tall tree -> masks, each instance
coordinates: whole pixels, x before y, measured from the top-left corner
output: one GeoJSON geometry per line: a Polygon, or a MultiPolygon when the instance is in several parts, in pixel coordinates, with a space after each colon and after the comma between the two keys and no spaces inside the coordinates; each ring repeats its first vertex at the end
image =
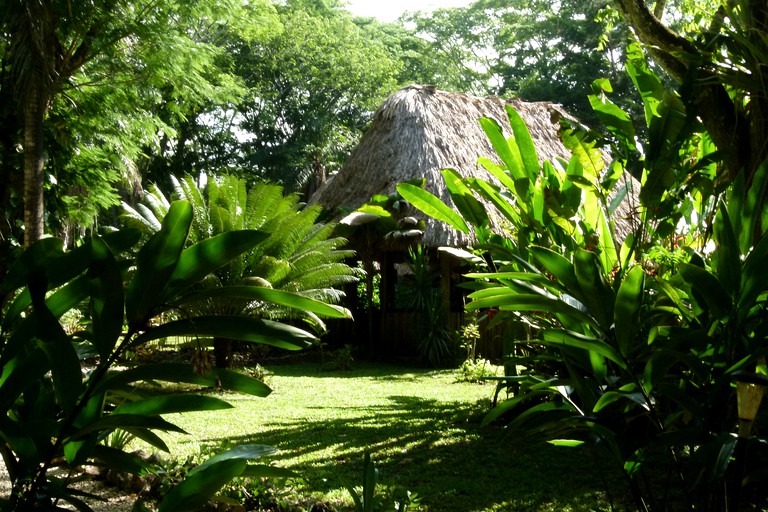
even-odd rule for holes
{"type": "MultiPolygon", "coordinates": [[[[13,96],[22,126],[24,157],[24,243],[28,245],[42,236],[44,229],[44,196],[46,149],[45,142],[46,126],[55,103],[63,98],[72,103],[77,91],[87,85],[109,83],[119,91],[136,83],[144,83],[145,100],[165,87],[185,89],[189,91],[204,90],[201,70],[206,66],[201,62],[211,54],[205,51],[195,53],[189,50],[197,44],[190,37],[191,21],[203,19],[211,23],[224,23],[238,12],[238,1],[216,2],[208,0],[189,2],[158,2],[150,0],[101,0],[87,3],[46,0],[5,0],[0,11],[0,28],[4,74],[13,87],[13,96]]],[[[142,106],[133,106],[139,113],[142,106]]]]}
{"type": "Polygon", "coordinates": [[[759,0],[733,0],[701,3],[697,0],[682,2],[685,14],[691,13],[688,25],[676,31],[667,20],[680,18],[680,11],[673,12],[667,2],[658,1],[652,6],[644,0],[615,0],[615,4],[654,59],[680,84],[680,91],[690,111],[700,118],[718,149],[724,153],[726,163],[717,179],[730,182],[743,169],[749,179],[768,155],[768,90],[765,64],[768,60],[768,4],[759,0]]]}
{"type": "Polygon", "coordinates": [[[400,65],[387,51],[383,44],[357,25],[351,15],[339,7],[339,2],[325,2],[310,0],[294,0],[278,6],[281,28],[264,41],[236,41],[232,48],[238,76],[242,77],[248,88],[248,98],[237,108],[240,115],[239,128],[246,136],[242,145],[243,166],[265,179],[282,182],[288,190],[296,190],[311,176],[321,177],[341,165],[381,100],[396,87],[395,81],[400,65]]]}

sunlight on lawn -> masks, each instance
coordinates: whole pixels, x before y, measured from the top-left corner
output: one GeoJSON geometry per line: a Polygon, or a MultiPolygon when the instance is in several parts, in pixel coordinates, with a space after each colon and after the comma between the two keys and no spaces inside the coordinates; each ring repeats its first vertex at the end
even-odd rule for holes
{"type": "MultiPolygon", "coordinates": [[[[346,487],[360,485],[363,454],[369,450],[380,471],[379,482],[388,486],[400,486],[418,493],[431,510],[532,510],[600,510],[601,489],[583,477],[585,470],[563,479],[562,471],[571,471],[575,458],[569,450],[544,445],[535,454],[525,453],[524,447],[513,447],[497,427],[481,429],[479,425],[495,389],[495,383],[475,384],[457,381],[456,370],[417,370],[360,363],[353,372],[324,372],[312,364],[274,366],[268,381],[274,392],[264,399],[228,394],[226,399],[236,407],[222,411],[178,414],[168,418],[189,432],[189,436],[165,436],[175,457],[207,455],[238,443],[258,443],[277,447],[280,451],[271,458],[272,464],[296,470],[305,482],[299,492],[339,504],[351,504],[346,487]],[[580,481],[581,491],[572,487],[574,478],[580,481]]],[[[584,470],[591,461],[583,461],[584,470]]]]}

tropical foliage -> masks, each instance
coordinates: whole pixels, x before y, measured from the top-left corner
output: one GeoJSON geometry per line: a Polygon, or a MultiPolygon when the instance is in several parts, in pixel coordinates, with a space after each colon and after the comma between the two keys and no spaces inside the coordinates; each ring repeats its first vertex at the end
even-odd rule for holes
{"type": "Polygon", "coordinates": [[[502,164],[480,160],[495,180],[463,179],[451,170],[442,171],[459,215],[416,186],[400,185],[399,192],[417,206],[465,232],[473,225],[490,267],[468,275],[473,281],[468,310],[499,309],[494,321],[524,321],[534,328],[534,340],[519,340],[510,358],[527,371],[508,378],[519,387],[514,397],[489,412],[486,423],[503,418],[518,436],[546,439],[569,447],[586,443],[606,452],[626,474],[640,510],[698,509],[727,510],[745,493],[752,503],[765,499],[760,469],[768,457],[761,440],[736,439],[736,400],[732,383],[739,373],[765,373],[765,301],[768,279],[758,268],[768,249],[761,209],[768,169],[765,163],[754,172],[750,186],[742,173],[724,190],[716,185],[717,160],[712,143],[676,94],[666,90],[645,64],[639,47],[631,47],[628,70],[645,102],[648,138],[640,148],[629,116],[608,99],[609,83],[597,80],[591,103],[611,134],[614,162],[604,170],[593,136],[566,128],[562,137],[575,153],[571,160],[540,165],[529,135],[516,112],[508,111],[514,135],[506,140],[493,120],[481,120],[502,164]],[[627,169],[643,172],[637,228],[622,241],[608,217],[632,189],[627,184],[610,200],[611,190],[627,169]],[[494,205],[506,222],[509,236],[489,235],[489,219],[479,198],[494,205]],[[748,462],[743,453],[732,463],[737,443],[750,443],[748,462]]]}
{"type": "MultiPolygon", "coordinates": [[[[200,313],[245,316],[278,319],[300,319],[319,335],[327,330],[321,316],[311,309],[289,308],[249,295],[233,295],[222,291],[226,287],[238,286],[249,290],[255,285],[292,293],[335,305],[344,297],[343,286],[357,281],[361,272],[343,262],[354,254],[343,248],[347,240],[334,235],[334,223],[319,223],[320,206],[305,207],[296,194],[284,195],[282,187],[272,184],[258,183],[248,189],[244,179],[231,176],[210,179],[202,191],[191,177],[181,179],[171,177],[176,196],[191,202],[194,212],[189,242],[200,242],[223,233],[244,229],[261,231],[267,235],[262,241],[206,277],[199,286],[210,291],[217,290],[218,297],[199,300],[193,295],[184,299],[184,306],[200,313]]],[[[128,225],[138,226],[146,233],[155,233],[171,205],[160,189],[154,186],[135,209],[126,204],[124,218],[128,225]]],[[[214,339],[217,366],[227,367],[229,356],[229,343],[221,336],[214,339]]],[[[350,315],[345,309],[337,307],[331,316],[350,315]]]]}
{"type": "MultiPolygon", "coordinates": [[[[3,317],[0,359],[0,395],[2,399],[2,453],[14,490],[4,506],[10,510],[26,510],[33,505],[51,508],[59,499],[88,511],[79,494],[71,488],[74,472],[55,477],[50,471],[59,464],[70,469],[88,462],[138,474],[152,470],[150,465],[138,457],[104,443],[117,428],[132,434],[161,451],[168,448],[155,431],[180,431],[160,416],[167,413],[194,410],[215,410],[230,406],[216,397],[161,394],[143,382],[166,381],[221,386],[256,396],[265,396],[271,391],[262,382],[234,371],[174,363],[115,368],[127,352],[156,339],[171,336],[201,337],[215,335],[294,350],[313,344],[317,339],[307,331],[267,319],[191,314],[172,306],[202,279],[267,238],[267,234],[253,230],[232,230],[193,244],[187,244],[194,211],[190,202],[173,202],[158,231],[146,241],[135,255],[127,251],[139,240],[139,233],[130,229],[102,237],[94,236],[71,252],[62,252],[62,240],[47,238],[34,245],[14,264],[12,277],[4,281],[2,292],[17,292],[3,317]],[[58,320],[62,315],[82,305],[90,312],[90,321],[82,330],[67,333],[58,320]],[[164,322],[160,319],[173,308],[173,320],[164,322]]],[[[213,458],[197,468],[185,483],[170,493],[162,510],[189,509],[201,504],[231,477],[246,474],[268,475],[273,471],[266,467],[248,465],[246,460],[271,451],[266,447],[242,446],[213,458]]],[[[214,290],[197,290],[198,301],[225,293],[307,310],[326,316],[343,316],[342,312],[324,303],[294,294],[256,287],[245,289],[230,286],[214,290]]]]}

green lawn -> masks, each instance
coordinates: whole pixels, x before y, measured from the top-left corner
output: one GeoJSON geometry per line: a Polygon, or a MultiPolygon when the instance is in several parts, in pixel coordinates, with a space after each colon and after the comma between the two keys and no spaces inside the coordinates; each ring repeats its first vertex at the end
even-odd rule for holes
{"type": "MultiPolygon", "coordinates": [[[[340,507],[352,504],[345,486],[361,484],[363,452],[369,450],[379,469],[380,483],[400,486],[417,493],[430,511],[574,511],[611,510],[601,475],[610,473],[603,462],[578,449],[517,443],[498,427],[480,428],[481,417],[487,409],[495,386],[456,382],[456,371],[438,371],[368,363],[356,363],[354,371],[322,372],[317,364],[304,363],[270,367],[273,393],[264,399],[228,394],[225,398],[236,407],[225,411],[180,414],[171,419],[192,435],[169,438],[173,454],[180,456],[217,451],[232,444],[253,443],[273,445],[281,450],[272,459],[274,464],[298,471],[303,481],[291,491],[300,497],[312,496],[340,507]]],[[[612,494],[620,495],[626,487],[614,471],[609,479],[612,494]]]]}

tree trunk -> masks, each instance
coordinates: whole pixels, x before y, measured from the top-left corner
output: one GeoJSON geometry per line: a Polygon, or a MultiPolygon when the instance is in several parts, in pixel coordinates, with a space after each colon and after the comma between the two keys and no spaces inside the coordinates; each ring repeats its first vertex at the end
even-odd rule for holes
{"type": "MultiPolygon", "coordinates": [[[[650,10],[645,0],[614,0],[628,24],[632,26],[640,41],[646,46],[656,62],[669,73],[671,77],[681,83],[687,82],[692,86],[688,94],[692,102],[696,105],[698,114],[718,149],[725,153],[726,181],[732,181],[741,170],[745,171],[748,180],[756,169],[755,162],[762,162],[766,152],[764,147],[754,147],[754,119],[748,119],[746,114],[731,98],[722,80],[709,68],[700,64],[708,58],[694,43],[671,30],[650,10]]],[[[752,94],[752,101],[756,95],[754,91],[746,91],[752,94]]]]}
{"type": "Polygon", "coordinates": [[[232,340],[218,337],[214,337],[213,342],[213,348],[215,364],[215,368],[228,368],[231,362],[232,346],[232,340]]]}
{"type": "Polygon", "coordinates": [[[44,205],[43,200],[44,178],[43,123],[46,103],[39,88],[34,86],[25,99],[25,103],[23,107],[24,115],[24,221],[25,228],[24,237],[24,246],[27,247],[42,237],[44,232],[44,205]]]}

